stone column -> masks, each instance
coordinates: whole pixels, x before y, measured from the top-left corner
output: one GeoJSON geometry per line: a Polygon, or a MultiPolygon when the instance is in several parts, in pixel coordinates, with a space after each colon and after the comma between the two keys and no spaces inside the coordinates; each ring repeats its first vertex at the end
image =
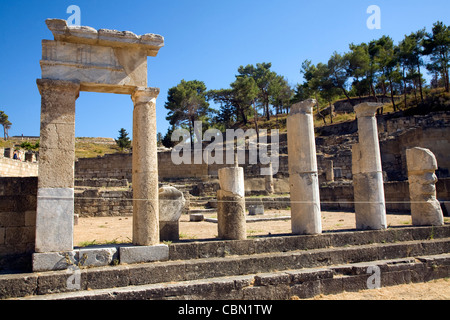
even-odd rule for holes
{"type": "Polygon", "coordinates": [[[158,171],[156,114],[156,99],[159,93],[159,89],[155,88],[143,88],[139,87],[132,93],[132,99],[134,104],[133,119],[133,140],[132,145],[133,149],[132,164],[133,209],[133,244],[141,246],[150,246],[159,244],[160,238],[159,230],[158,181],[158,171]]]}
{"type": "Polygon", "coordinates": [[[434,171],[438,168],[436,159],[433,153],[428,149],[416,147],[417,148],[407,149],[406,151],[408,174],[409,188],[411,204],[412,225],[428,225],[439,226],[444,224],[443,217],[443,213],[439,202],[436,198],[436,186],[437,178],[434,171]]]}
{"type": "Polygon", "coordinates": [[[325,178],[328,183],[328,181],[333,182],[334,180],[334,169],[333,160],[326,160],[324,161],[325,171],[325,178]]]}
{"type": "Polygon", "coordinates": [[[265,190],[270,196],[270,194],[274,194],[274,188],[273,171],[272,162],[271,162],[268,164],[267,171],[268,174],[264,176],[265,180],[265,190]]]}
{"type": "Polygon", "coordinates": [[[79,95],[80,87],[79,83],[58,80],[38,79],[37,83],[41,96],[41,116],[39,169],[35,248],[36,252],[50,252],[69,251],[73,250],[74,196],[74,171],[75,149],[75,102],[79,95]]]}
{"type": "Polygon", "coordinates": [[[378,230],[387,228],[384,190],[380,150],[378,136],[377,123],[375,115],[376,111],[383,104],[373,103],[363,103],[354,107],[358,123],[358,131],[359,143],[353,146],[352,153],[352,164],[354,191],[356,226],[357,229],[373,229],[378,230]]]}
{"type": "Polygon", "coordinates": [[[242,167],[238,167],[236,163],[236,166],[223,168],[218,171],[220,190],[217,191],[218,235],[219,239],[234,240],[241,240],[246,239],[245,201],[244,176],[244,172],[242,167]]]}
{"type": "Polygon", "coordinates": [[[313,98],[293,105],[287,120],[288,148],[289,156],[289,176],[291,208],[291,218],[292,232],[295,234],[317,234],[322,232],[320,204],[317,161],[313,117],[313,106],[317,103],[313,98]]]}

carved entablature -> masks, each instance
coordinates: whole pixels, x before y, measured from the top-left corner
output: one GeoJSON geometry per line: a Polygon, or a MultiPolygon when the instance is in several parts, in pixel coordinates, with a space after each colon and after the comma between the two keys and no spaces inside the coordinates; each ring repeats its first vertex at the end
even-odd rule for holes
{"type": "Polygon", "coordinates": [[[82,91],[105,92],[114,93],[131,94],[136,87],[147,87],[147,56],[156,56],[160,48],[164,46],[164,38],[158,35],[150,34],[139,36],[131,32],[102,29],[98,30],[88,27],[68,26],[65,20],[55,19],[46,20],[48,28],[53,32],[54,40],[42,40],[42,60],[40,61],[43,79],[73,81],[80,82],[82,91]]]}

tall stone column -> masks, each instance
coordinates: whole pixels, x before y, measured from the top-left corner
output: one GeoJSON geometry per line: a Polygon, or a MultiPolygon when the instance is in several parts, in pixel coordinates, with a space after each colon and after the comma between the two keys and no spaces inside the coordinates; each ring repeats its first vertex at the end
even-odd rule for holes
{"type": "Polygon", "coordinates": [[[295,234],[317,234],[322,232],[320,203],[317,162],[315,140],[313,116],[313,106],[317,103],[313,98],[293,105],[287,120],[288,147],[289,157],[289,176],[291,208],[291,220],[292,232],[295,234]]]}
{"type": "Polygon", "coordinates": [[[218,220],[218,237],[222,239],[231,240],[241,240],[246,239],[245,201],[244,176],[244,172],[242,167],[238,167],[236,162],[235,167],[228,167],[220,169],[218,172],[220,188],[217,192],[217,198],[218,202],[217,206],[218,220]]]}
{"type": "Polygon", "coordinates": [[[74,171],[75,149],[75,103],[80,91],[80,84],[66,81],[43,79],[38,79],[37,83],[41,96],[41,116],[39,169],[35,252],[56,252],[73,250],[74,199],[74,171]]]}
{"type": "Polygon", "coordinates": [[[444,224],[443,213],[439,202],[436,198],[436,189],[435,185],[437,181],[435,171],[438,167],[435,155],[428,149],[416,147],[406,150],[407,165],[408,171],[409,189],[411,204],[412,225],[428,225],[439,226],[444,224]]]}
{"type": "Polygon", "coordinates": [[[158,170],[156,114],[156,99],[159,93],[159,89],[155,88],[143,88],[139,87],[132,93],[132,99],[134,104],[133,119],[133,146],[132,169],[133,203],[133,244],[143,246],[150,246],[159,244],[160,238],[159,230],[158,181],[158,170]]]}
{"type": "Polygon", "coordinates": [[[352,164],[354,191],[356,226],[357,229],[373,229],[377,230],[386,228],[386,215],[384,190],[380,150],[378,136],[377,123],[375,115],[376,111],[382,104],[374,103],[363,103],[354,107],[356,114],[358,125],[358,131],[359,143],[353,146],[352,155],[352,164]]]}

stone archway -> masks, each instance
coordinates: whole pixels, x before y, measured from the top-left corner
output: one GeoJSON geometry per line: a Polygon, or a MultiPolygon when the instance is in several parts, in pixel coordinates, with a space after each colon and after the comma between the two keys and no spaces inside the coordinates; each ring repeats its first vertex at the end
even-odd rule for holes
{"type": "Polygon", "coordinates": [[[55,267],[63,256],[76,256],[73,245],[74,181],[75,137],[75,105],[80,91],[101,92],[131,95],[134,104],[133,119],[133,244],[138,247],[123,249],[132,256],[139,255],[142,262],[153,260],[155,247],[159,258],[164,257],[169,248],[162,248],[159,244],[158,176],[156,133],[156,99],[159,93],[159,88],[147,88],[147,56],[156,56],[160,48],[164,46],[164,38],[154,34],[147,34],[139,36],[127,31],[122,32],[104,29],[96,30],[90,27],[68,26],[65,20],[49,19],[45,22],[53,34],[55,40],[42,40],[41,79],[36,80],[41,96],[41,131],[36,228],[36,241],[33,265],[33,270],[49,270],[62,267],[55,267]]]}

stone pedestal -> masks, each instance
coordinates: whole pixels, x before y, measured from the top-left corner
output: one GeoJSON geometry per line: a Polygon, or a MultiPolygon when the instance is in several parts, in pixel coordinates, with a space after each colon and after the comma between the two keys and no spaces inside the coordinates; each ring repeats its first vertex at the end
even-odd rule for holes
{"type": "Polygon", "coordinates": [[[233,240],[241,240],[246,239],[245,201],[244,176],[244,172],[242,167],[229,167],[218,170],[220,188],[217,192],[218,236],[220,239],[233,240]]]}
{"type": "Polygon", "coordinates": [[[159,191],[158,182],[158,173],[156,129],[156,99],[159,93],[159,89],[151,88],[137,88],[132,95],[132,99],[134,104],[133,119],[133,148],[132,171],[133,199],[133,245],[149,246],[159,244],[160,239],[159,230],[159,216],[158,195],[159,191]]]}
{"type": "Polygon", "coordinates": [[[75,102],[79,95],[80,85],[73,82],[57,80],[39,79],[37,83],[41,94],[41,118],[39,171],[36,228],[36,235],[35,252],[52,252],[73,250],[74,180],[75,138],[75,102]]]}
{"type": "Polygon", "coordinates": [[[433,153],[428,149],[416,147],[417,148],[407,149],[406,153],[408,173],[409,188],[411,204],[412,225],[428,225],[439,226],[444,224],[443,213],[439,202],[436,198],[436,189],[435,185],[437,181],[435,171],[438,167],[436,159],[433,153]]]}
{"type": "Polygon", "coordinates": [[[320,204],[318,175],[313,117],[312,111],[316,101],[311,99],[293,105],[287,120],[288,148],[289,156],[289,176],[291,208],[291,218],[292,232],[295,234],[317,234],[322,232],[320,204]]]}
{"type": "Polygon", "coordinates": [[[185,203],[185,199],[183,193],[177,189],[173,187],[168,186],[164,186],[159,189],[159,215],[160,237],[160,241],[174,241],[179,240],[179,220],[182,213],[184,209],[185,203]]]}
{"type": "Polygon", "coordinates": [[[352,154],[352,166],[354,190],[356,225],[356,229],[383,229],[387,228],[384,190],[382,169],[377,126],[375,115],[376,111],[382,104],[374,103],[363,103],[354,107],[356,113],[358,124],[358,130],[359,144],[353,145],[352,154]]]}

